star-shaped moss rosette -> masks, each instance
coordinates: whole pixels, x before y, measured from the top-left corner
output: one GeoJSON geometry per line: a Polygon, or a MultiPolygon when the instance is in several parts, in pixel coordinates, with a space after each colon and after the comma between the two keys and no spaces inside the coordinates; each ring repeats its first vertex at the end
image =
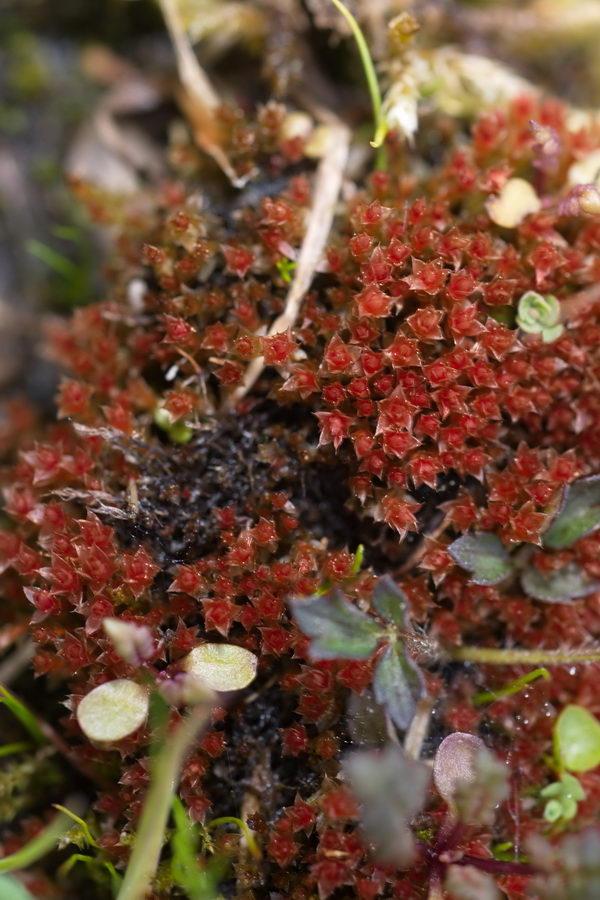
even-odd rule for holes
{"type": "Polygon", "coordinates": [[[558,339],[564,331],[564,327],[560,322],[560,303],[554,295],[543,295],[534,291],[528,291],[522,295],[519,301],[516,320],[520,329],[528,333],[541,335],[543,343],[550,343],[558,339]]]}

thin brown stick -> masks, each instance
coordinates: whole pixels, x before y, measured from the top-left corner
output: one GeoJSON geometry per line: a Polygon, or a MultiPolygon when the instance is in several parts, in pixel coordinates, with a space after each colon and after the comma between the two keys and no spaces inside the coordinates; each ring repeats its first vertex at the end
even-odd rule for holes
{"type": "Polygon", "coordinates": [[[236,188],[243,187],[249,176],[241,178],[237,175],[219,141],[219,130],[215,112],[220,104],[219,96],[198,61],[183,23],[175,0],[158,0],[174,47],[181,88],[176,94],[177,101],[190,122],[195,142],[203,151],[210,155],[236,188]]]}
{"type": "MultiPolygon", "coordinates": [[[[293,279],[286,298],[284,311],[273,323],[268,332],[269,336],[286,331],[294,326],[304,297],[311,285],[315,271],[322,257],[330,232],[348,158],[350,139],[350,131],[344,124],[337,120],[328,124],[330,131],[328,146],[318,168],[314,186],[314,203],[309,215],[305,234],[293,279]]],[[[265,364],[261,356],[249,365],[242,383],[228,398],[226,406],[231,408],[248,393],[260,375],[265,364]]]]}

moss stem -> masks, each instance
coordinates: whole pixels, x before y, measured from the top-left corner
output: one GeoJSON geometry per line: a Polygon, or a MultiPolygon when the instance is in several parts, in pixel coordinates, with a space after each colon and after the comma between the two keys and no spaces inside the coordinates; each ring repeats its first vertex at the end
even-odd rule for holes
{"type": "Polygon", "coordinates": [[[201,728],[208,722],[211,705],[198,704],[179,725],[173,735],[165,740],[154,761],[151,772],[151,782],[141,816],[131,856],[121,889],[117,900],[142,900],[150,890],[151,882],[157,870],[173,795],[179,780],[181,768],[187,753],[201,728]]]}
{"type": "Polygon", "coordinates": [[[600,650],[596,649],[554,650],[542,649],[538,650],[514,648],[489,648],[473,646],[461,646],[449,650],[448,654],[452,660],[495,665],[513,665],[526,664],[540,666],[546,666],[592,662],[600,662],[600,650]]]}

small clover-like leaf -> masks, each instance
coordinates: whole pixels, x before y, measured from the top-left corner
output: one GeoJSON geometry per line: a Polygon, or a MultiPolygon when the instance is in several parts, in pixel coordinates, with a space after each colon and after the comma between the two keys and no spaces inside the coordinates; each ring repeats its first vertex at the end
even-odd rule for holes
{"type": "Polygon", "coordinates": [[[313,660],[336,659],[365,659],[371,656],[384,632],[380,625],[374,620],[347,601],[341,591],[335,590],[324,596],[316,596],[306,599],[294,599],[290,601],[291,610],[298,626],[304,634],[311,638],[310,655],[313,660]]]}
{"type": "Polygon", "coordinates": [[[472,573],[472,582],[479,585],[496,585],[515,571],[510,555],[500,540],[496,535],[485,532],[476,532],[464,535],[456,540],[448,547],[448,551],[456,563],[472,573]]]}
{"type": "Polygon", "coordinates": [[[585,772],[600,765],[600,721],[585,708],[577,705],[569,705],[561,711],[554,728],[554,750],[557,762],[560,767],[570,771],[579,772],[585,772]]]}
{"type": "Polygon", "coordinates": [[[149,707],[149,693],[146,688],[129,679],[118,679],[101,684],[95,688],[82,699],[77,707],[76,717],[81,729],[90,740],[99,743],[112,743],[128,737],[144,724],[148,715],[149,707]]]}
{"type": "Polygon", "coordinates": [[[532,598],[549,603],[568,603],[576,599],[580,599],[600,590],[600,581],[591,580],[577,564],[572,563],[556,571],[544,573],[532,566],[521,573],[521,584],[525,592],[532,598]]]}
{"type": "Polygon", "coordinates": [[[376,611],[387,621],[399,628],[405,627],[405,612],[407,604],[407,597],[390,576],[383,576],[378,578],[373,591],[373,605],[376,611]]]}
{"type": "Polygon", "coordinates": [[[550,823],[567,822],[573,819],[577,814],[578,802],[585,799],[585,793],[578,779],[566,772],[562,772],[559,782],[554,782],[548,785],[540,792],[540,796],[547,800],[544,810],[544,818],[550,823]]]}
{"type": "Polygon", "coordinates": [[[592,476],[587,478],[579,479],[566,488],[562,507],[544,535],[544,545],[549,548],[558,550],[570,547],[579,539],[592,533],[600,527],[600,476],[592,476]]]}
{"type": "Polygon", "coordinates": [[[560,321],[560,303],[554,295],[542,295],[534,291],[528,291],[521,296],[518,304],[517,317],[516,321],[520,328],[527,333],[540,334],[545,343],[549,343],[557,339],[562,333],[564,329],[560,321]]]}
{"type": "Polygon", "coordinates": [[[374,673],[373,688],[376,701],[383,706],[396,726],[402,730],[407,730],[415,714],[417,701],[424,695],[424,682],[419,670],[413,661],[406,655],[400,642],[395,642],[388,646],[379,660],[374,673]]]}
{"type": "Polygon", "coordinates": [[[225,692],[243,689],[251,683],[256,676],[258,661],[256,655],[243,647],[231,644],[205,643],[193,649],[185,659],[185,669],[211,690],[225,692]]]}
{"type": "Polygon", "coordinates": [[[385,750],[358,752],[347,756],[343,763],[343,770],[353,792],[361,805],[361,819],[362,829],[367,839],[373,846],[376,857],[381,862],[399,868],[406,868],[414,858],[414,841],[409,826],[411,819],[423,808],[430,779],[428,767],[407,757],[398,746],[388,746],[385,750]]]}

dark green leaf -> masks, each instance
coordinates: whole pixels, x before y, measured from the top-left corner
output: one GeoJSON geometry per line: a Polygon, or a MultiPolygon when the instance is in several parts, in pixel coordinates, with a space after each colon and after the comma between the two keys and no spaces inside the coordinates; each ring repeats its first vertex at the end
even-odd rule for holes
{"type": "Polygon", "coordinates": [[[326,596],[314,596],[308,599],[296,599],[289,601],[295,621],[304,634],[311,638],[310,649],[311,658],[315,660],[330,659],[365,659],[371,656],[384,632],[380,625],[347,601],[339,590],[335,590],[326,596]]]}
{"type": "Polygon", "coordinates": [[[387,648],[379,660],[375,670],[373,683],[374,695],[377,702],[383,706],[396,726],[402,730],[407,730],[415,714],[417,701],[424,694],[424,687],[423,680],[418,668],[410,658],[405,655],[403,647],[398,641],[387,648]]]}
{"type": "Polygon", "coordinates": [[[467,534],[454,541],[448,548],[449,553],[457,564],[472,573],[472,582],[481,585],[494,585],[502,581],[512,573],[514,568],[511,558],[501,541],[496,535],[484,532],[476,532],[471,534],[467,534]]]}
{"type": "Polygon", "coordinates": [[[575,564],[570,564],[554,572],[543,573],[534,567],[527,568],[521,575],[521,584],[524,590],[529,596],[541,601],[551,603],[568,603],[573,600],[582,598],[600,590],[600,581],[594,581],[589,578],[584,571],[575,564]]]}
{"type": "Polygon", "coordinates": [[[373,605],[376,611],[385,619],[399,628],[405,627],[405,612],[407,604],[407,599],[405,594],[397,585],[390,576],[383,576],[378,578],[373,591],[373,605]]]}
{"type": "Polygon", "coordinates": [[[597,530],[600,526],[600,475],[580,479],[566,488],[563,504],[558,514],[544,535],[544,545],[552,549],[562,549],[570,547],[579,539],[597,530]]]}
{"type": "Polygon", "coordinates": [[[408,758],[399,747],[390,745],[384,751],[370,751],[354,753],[344,759],[343,768],[351,788],[361,805],[361,825],[366,838],[372,845],[375,855],[379,861],[400,868],[409,866],[414,856],[414,841],[409,825],[414,816],[423,808],[430,779],[430,772],[424,764],[408,758]]]}

